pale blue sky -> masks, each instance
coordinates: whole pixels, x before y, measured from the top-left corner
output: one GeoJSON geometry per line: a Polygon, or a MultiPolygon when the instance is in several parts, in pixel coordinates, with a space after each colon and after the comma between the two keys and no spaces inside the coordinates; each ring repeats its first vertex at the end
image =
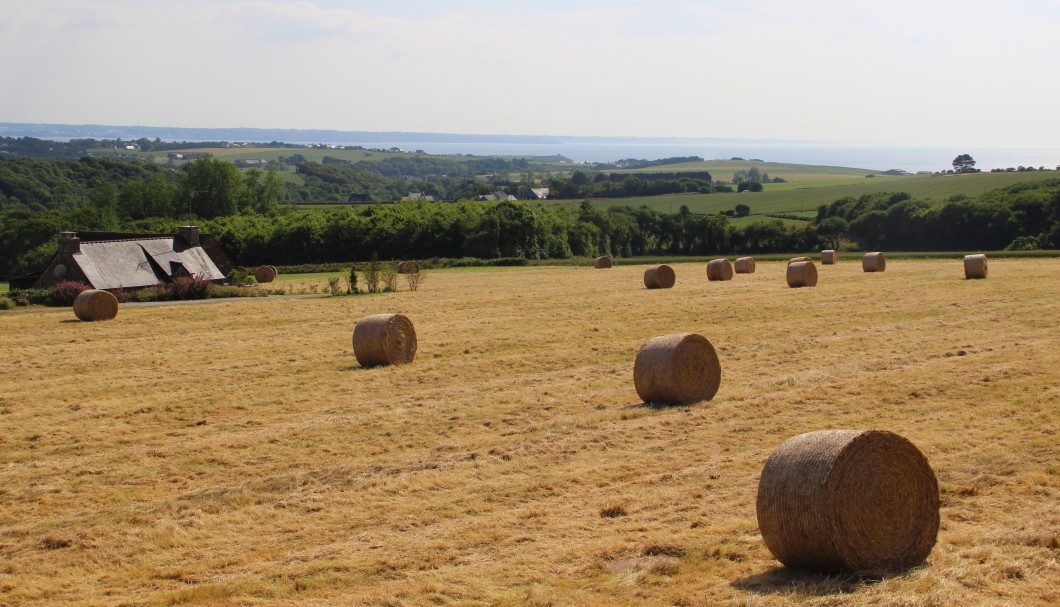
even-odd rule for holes
{"type": "Polygon", "coordinates": [[[972,0],[860,2],[828,0],[662,1],[547,0],[522,3],[474,0],[427,1],[253,0],[0,0],[0,121],[483,133],[624,136],[671,136],[806,139],[936,146],[1055,147],[1060,144],[1060,3],[1053,1],[1004,2],[972,0]]]}

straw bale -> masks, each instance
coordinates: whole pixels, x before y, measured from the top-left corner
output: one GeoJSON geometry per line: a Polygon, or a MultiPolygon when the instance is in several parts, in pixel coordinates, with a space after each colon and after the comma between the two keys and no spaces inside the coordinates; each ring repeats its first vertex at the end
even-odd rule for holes
{"type": "Polygon", "coordinates": [[[662,265],[653,266],[647,269],[644,274],[644,281],[645,287],[649,289],[666,288],[673,288],[676,279],[674,271],[669,265],[661,264],[662,265]]]}
{"type": "Polygon", "coordinates": [[[613,261],[611,257],[607,256],[600,256],[595,259],[593,263],[593,269],[608,269],[612,267],[613,261]]]}
{"type": "Polygon", "coordinates": [[[725,258],[710,260],[707,266],[707,276],[709,281],[725,281],[732,280],[734,271],[733,266],[729,260],[725,258]]]}
{"type": "Polygon", "coordinates": [[[765,463],[759,483],[756,508],[759,526],[766,546],[777,559],[789,567],[826,571],[855,571],[908,568],[923,562],[934,547],[939,527],[939,492],[936,477],[924,456],[908,439],[884,430],[823,430],[795,436],[782,443],[765,463]]]}
{"type": "Polygon", "coordinates": [[[402,261],[397,264],[397,272],[400,274],[416,274],[420,272],[420,266],[417,261],[409,260],[411,261],[402,261]]]}
{"type": "Polygon", "coordinates": [[[816,286],[818,279],[818,274],[815,266],[812,261],[797,261],[788,263],[786,273],[786,278],[788,286],[793,288],[802,287],[812,287],[816,286]]]}
{"type": "Polygon", "coordinates": [[[355,356],[361,366],[372,366],[410,363],[414,359],[417,348],[417,340],[413,323],[403,314],[376,314],[360,319],[354,329],[352,339],[355,356]]]}
{"type": "Polygon", "coordinates": [[[983,279],[987,278],[987,258],[985,254],[976,254],[974,255],[966,255],[964,258],[964,271],[966,279],[983,279]]]}
{"type": "Polygon", "coordinates": [[[881,272],[885,271],[886,265],[886,261],[884,253],[880,252],[872,252],[864,254],[863,258],[863,270],[866,272],[881,272]]]}
{"type": "Polygon", "coordinates": [[[646,403],[681,404],[713,399],[720,385],[721,375],[720,361],[713,346],[704,336],[691,332],[650,338],[642,347],[636,356],[634,368],[634,384],[639,397],[646,403]]]}
{"type": "Polygon", "coordinates": [[[264,265],[257,268],[254,273],[255,279],[260,283],[268,283],[273,281],[277,275],[276,269],[272,266],[264,265]]]}
{"type": "Polygon", "coordinates": [[[116,317],[118,310],[118,300],[112,293],[104,290],[88,289],[78,294],[73,303],[73,310],[77,318],[83,321],[94,321],[109,320],[116,317]]]}
{"type": "Polygon", "coordinates": [[[822,265],[834,265],[837,260],[837,252],[834,250],[823,250],[821,254],[821,261],[822,265]]]}
{"type": "Polygon", "coordinates": [[[755,261],[753,257],[740,257],[735,260],[734,265],[734,269],[735,273],[755,273],[755,261]]]}

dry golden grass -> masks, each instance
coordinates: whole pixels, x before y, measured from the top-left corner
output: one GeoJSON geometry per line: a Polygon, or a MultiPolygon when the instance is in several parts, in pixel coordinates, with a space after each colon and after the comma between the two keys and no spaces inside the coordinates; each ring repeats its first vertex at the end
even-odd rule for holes
{"type": "Polygon", "coordinates": [[[0,605],[790,605],[1054,605],[1060,602],[1060,456],[1060,260],[992,260],[989,280],[963,280],[961,261],[893,261],[886,273],[866,274],[854,258],[821,269],[817,289],[788,289],[783,262],[760,262],[756,273],[710,284],[700,264],[678,264],[675,289],[646,290],[642,267],[526,268],[434,272],[419,291],[357,297],[206,302],[202,304],[123,308],[115,321],[78,323],[69,309],[21,309],[0,314],[0,605]],[[909,438],[928,457],[942,485],[942,531],[926,566],[898,576],[823,576],[783,570],[764,548],[755,519],[757,480],[765,459],[786,437],[825,428],[886,428],[909,438]],[[714,401],[685,407],[651,408],[641,405],[632,385],[633,357],[646,338],[678,332],[701,332],[717,347],[724,377],[714,401]],[[420,348],[412,365],[361,369],[350,348],[354,321],[382,311],[406,313],[416,325],[420,348]]]}

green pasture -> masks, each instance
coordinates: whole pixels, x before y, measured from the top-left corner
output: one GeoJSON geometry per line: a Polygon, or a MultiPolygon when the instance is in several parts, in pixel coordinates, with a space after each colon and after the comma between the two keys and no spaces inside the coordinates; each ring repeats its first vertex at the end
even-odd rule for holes
{"type": "MultiPolygon", "coordinates": [[[[849,182],[812,184],[768,184],[763,192],[719,194],[680,194],[646,197],[595,199],[591,201],[596,207],[628,206],[637,208],[643,205],[661,212],[677,212],[685,204],[692,213],[717,213],[732,209],[738,204],[745,204],[751,208],[752,213],[813,213],[818,206],[848,196],[856,197],[869,193],[905,191],[915,198],[942,202],[958,194],[976,197],[988,191],[1023,182],[1059,178],[1060,174],[1054,171],[1011,173],[985,173],[953,175],[878,176],[849,182]]],[[[582,200],[549,200],[546,205],[576,207],[582,200]]]]}
{"type": "Polygon", "coordinates": [[[9,292],[9,283],[5,282],[0,282],[0,293],[5,293],[9,292]]]}

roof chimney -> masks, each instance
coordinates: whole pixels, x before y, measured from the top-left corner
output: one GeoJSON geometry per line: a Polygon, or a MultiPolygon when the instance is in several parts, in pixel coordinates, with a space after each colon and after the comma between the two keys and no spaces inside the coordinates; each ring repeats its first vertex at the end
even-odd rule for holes
{"type": "Polygon", "coordinates": [[[65,255],[71,255],[80,253],[80,240],[76,233],[77,232],[61,232],[58,241],[58,246],[60,254],[65,255]]]}
{"type": "Polygon", "coordinates": [[[187,242],[190,247],[200,247],[199,230],[198,226],[178,226],[178,235],[183,238],[187,242]]]}

